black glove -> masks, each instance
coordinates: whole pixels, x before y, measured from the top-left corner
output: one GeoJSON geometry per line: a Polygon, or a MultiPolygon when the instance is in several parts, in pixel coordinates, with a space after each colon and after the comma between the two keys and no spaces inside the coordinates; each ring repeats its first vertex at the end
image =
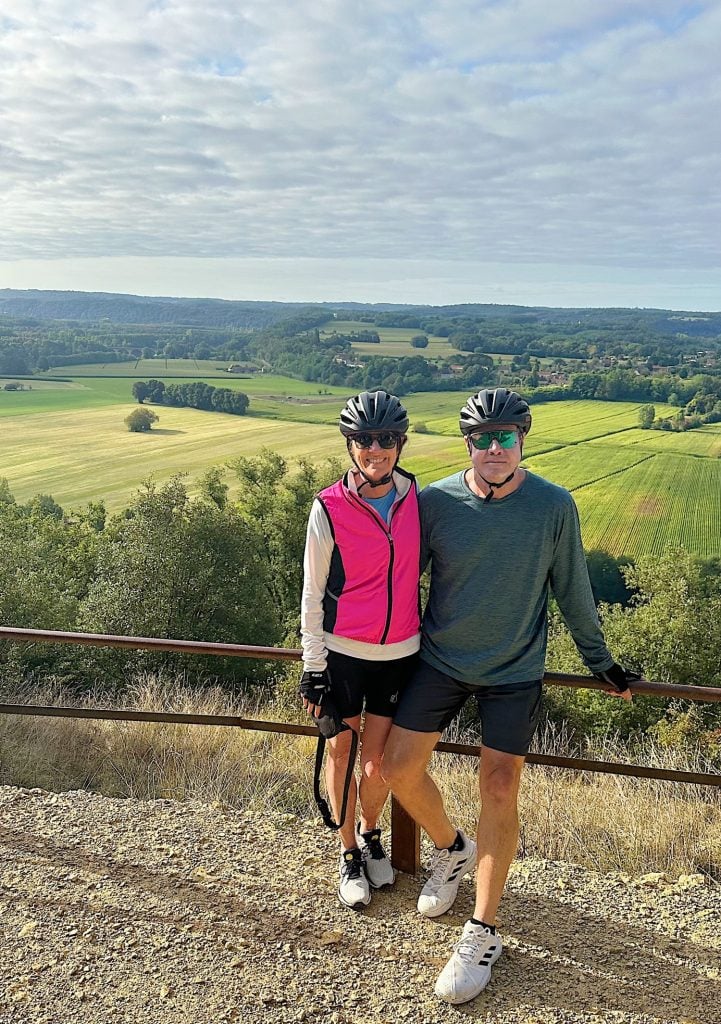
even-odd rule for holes
{"type": "Polygon", "coordinates": [[[322,706],[330,693],[331,684],[328,671],[325,669],[321,671],[303,671],[299,688],[300,694],[310,704],[316,706],[322,706]]]}
{"type": "Polygon", "coordinates": [[[304,671],[300,684],[300,694],[312,705],[322,708],[322,714],[318,717],[313,716],[314,721],[325,739],[333,738],[348,727],[343,721],[332,697],[330,676],[327,669],[322,671],[304,671]]]}
{"type": "Polygon", "coordinates": [[[594,676],[598,679],[609,685],[619,693],[625,693],[629,688],[629,684],[640,679],[641,674],[625,669],[619,664],[614,662],[609,669],[602,671],[594,671],[594,676]]]}

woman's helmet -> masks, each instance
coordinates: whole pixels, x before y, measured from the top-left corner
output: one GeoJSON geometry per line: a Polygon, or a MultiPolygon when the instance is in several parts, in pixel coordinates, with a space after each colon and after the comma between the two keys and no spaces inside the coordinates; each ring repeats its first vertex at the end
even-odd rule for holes
{"type": "Polygon", "coordinates": [[[528,404],[518,393],[504,388],[484,389],[468,399],[460,412],[460,430],[464,436],[502,424],[516,425],[525,436],[530,431],[532,419],[528,404]]]}
{"type": "Polygon", "coordinates": [[[403,435],[408,431],[409,421],[407,412],[397,397],[383,390],[365,391],[349,399],[340,414],[339,425],[341,433],[347,437],[353,434],[366,431],[390,431],[403,435]]]}

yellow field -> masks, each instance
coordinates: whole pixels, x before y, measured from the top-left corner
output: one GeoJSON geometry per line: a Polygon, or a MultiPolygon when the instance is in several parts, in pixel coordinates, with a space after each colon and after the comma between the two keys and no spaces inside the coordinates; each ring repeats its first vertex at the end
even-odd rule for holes
{"type": "MultiPolygon", "coordinates": [[[[190,492],[196,492],[200,476],[211,466],[224,465],[240,455],[253,456],[266,446],[285,456],[291,466],[302,456],[315,463],[331,456],[346,457],[336,419],[345,394],[330,394],[316,384],[274,377],[252,379],[250,415],[243,417],[158,406],[159,424],[148,434],[130,434],[122,421],[135,406],[130,395],[131,380],[87,378],[77,383],[19,394],[0,393],[3,444],[0,448],[0,477],[6,477],[17,500],[24,501],[38,493],[50,494],[67,509],[101,498],[112,511],[126,506],[133,491],[150,477],[162,482],[177,473],[186,473],[190,492]]],[[[707,558],[718,554],[721,511],[721,427],[709,427],[681,434],[638,430],[638,403],[571,401],[533,405],[533,429],[525,448],[525,463],[531,470],[570,489],[578,502],[586,548],[601,548],[613,554],[636,556],[678,543],[707,558]]],[[[412,395],[405,398],[412,424],[425,423],[431,434],[411,432],[403,463],[424,484],[467,466],[467,455],[458,431],[458,412],[467,394],[444,392],[412,395]]],[[[658,406],[659,416],[674,411],[658,406]]],[[[227,478],[233,494],[233,476],[227,478]]]]}
{"type": "MultiPolygon", "coordinates": [[[[256,455],[262,447],[273,448],[293,463],[302,457],[315,461],[344,454],[343,442],[335,426],[235,416],[184,409],[158,407],[159,423],[147,434],[129,433],[122,420],[135,407],[131,403],[73,412],[28,415],[4,418],[0,476],[6,477],[17,500],[24,501],[38,493],[51,494],[62,506],[78,506],[102,497],[110,510],[125,507],[132,491],[148,476],[162,481],[177,473],[188,473],[191,486],[212,465],[222,464],[241,455],[256,455]]],[[[461,441],[449,445],[449,438],[412,435],[407,463],[411,469],[414,462],[425,480],[442,474],[446,466],[460,465],[464,457],[461,441]]]]}

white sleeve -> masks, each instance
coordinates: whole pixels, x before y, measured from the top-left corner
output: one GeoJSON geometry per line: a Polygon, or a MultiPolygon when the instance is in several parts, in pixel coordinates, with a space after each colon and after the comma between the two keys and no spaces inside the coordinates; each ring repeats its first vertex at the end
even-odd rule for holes
{"type": "Polygon", "coordinates": [[[324,639],[323,620],[324,616],[323,603],[334,544],[329,522],[325,510],[317,499],[313,503],[308,522],[304,560],[304,575],[301,605],[301,637],[304,669],[308,671],[323,671],[326,667],[326,649],[324,639]]]}

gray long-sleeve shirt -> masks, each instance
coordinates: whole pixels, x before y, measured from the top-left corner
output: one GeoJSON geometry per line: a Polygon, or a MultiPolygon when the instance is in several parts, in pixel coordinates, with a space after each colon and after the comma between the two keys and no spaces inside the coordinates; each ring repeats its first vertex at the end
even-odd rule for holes
{"type": "Polygon", "coordinates": [[[543,677],[547,639],[547,610],[549,590],[553,593],[585,664],[592,670],[606,670],[613,662],[602,635],[588,575],[576,507],[570,492],[527,471],[522,485],[508,496],[485,503],[470,490],[462,472],[433,483],[421,491],[422,564],[431,563],[431,589],[423,623],[421,658],[452,677],[474,685],[496,685],[534,680],[543,677]]]}

